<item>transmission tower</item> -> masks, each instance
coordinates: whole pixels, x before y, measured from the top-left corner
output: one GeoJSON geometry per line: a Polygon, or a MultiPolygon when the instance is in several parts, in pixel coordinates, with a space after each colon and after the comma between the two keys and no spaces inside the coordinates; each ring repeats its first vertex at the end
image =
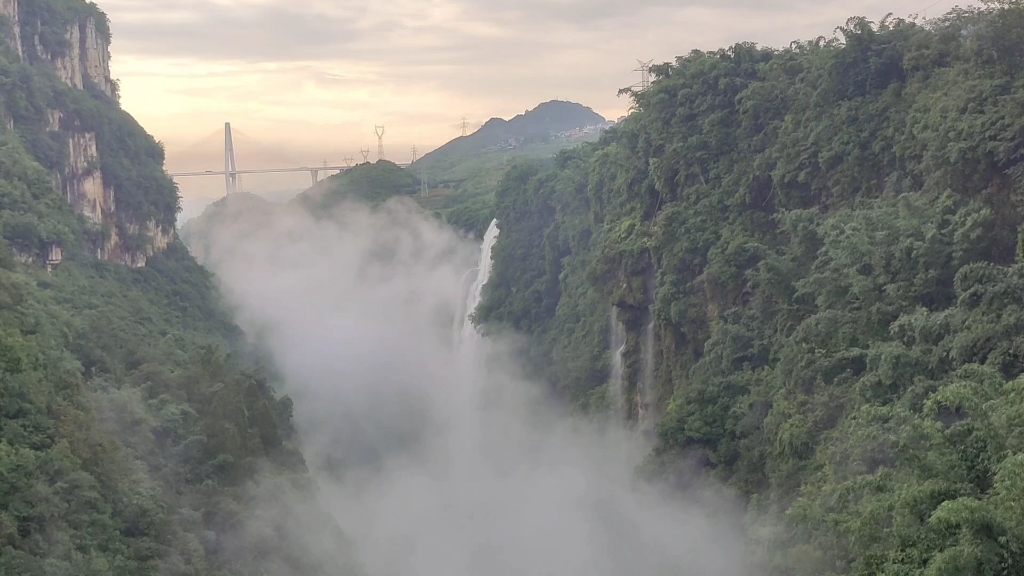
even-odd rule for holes
{"type": "Polygon", "coordinates": [[[415,163],[417,161],[418,157],[417,149],[416,145],[412,145],[411,156],[411,163],[415,163]]]}
{"type": "Polygon", "coordinates": [[[419,169],[420,189],[421,187],[420,193],[422,197],[429,197],[429,191],[427,179],[425,166],[421,165],[420,164],[419,169]]]}
{"type": "Polygon", "coordinates": [[[464,116],[461,120],[461,135],[463,136],[467,136],[468,132],[468,122],[466,117],[464,116]]]}
{"type": "Polygon", "coordinates": [[[384,149],[383,138],[385,134],[385,127],[382,125],[378,126],[375,126],[375,132],[377,136],[378,140],[378,162],[384,158],[384,149]]]}
{"type": "Polygon", "coordinates": [[[347,156],[343,158],[343,161],[346,167],[351,167],[353,162],[353,158],[351,156],[347,156]]]}
{"type": "Polygon", "coordinates": [[[639,85],[633,87],[638,87],[640,92],[646,91],[650,85],[650,70],[653,60],[645,61],[637,60],[639,67],[633,71],[641,73],[641,81],[639,85]]]}
{"type": "Polygon", "coordinates": [[[366,149],[361,149],[360,152],[363,158],[363,163],[368,163],[368,157],[370,153],[370,149],[368,148],[364,148],[366,149]]]}

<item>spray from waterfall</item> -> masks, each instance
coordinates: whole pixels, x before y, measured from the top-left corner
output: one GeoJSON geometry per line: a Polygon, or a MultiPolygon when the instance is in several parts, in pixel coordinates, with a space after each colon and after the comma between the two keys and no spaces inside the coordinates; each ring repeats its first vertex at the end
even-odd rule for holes
{"type": "MultiPolygon", "coordinates": [[[[328,219],[289,206],[240,242],[232,222],[214,233],[210,261],[242,327],[270,351],[283,378],[280,390],[291,398],[303,455],[317,488],[314,494],[295,494],[293,509],[267,511],[287,518],[291,536],[317,543],[325,552],[310,560],[324,573],[336,574],[345,556],[336,534],[321,531],[304,511],[311,508],[327,512],[339,525],[366,576],[519,576],[527,574],[750,576],[742,531],[733,527],[744,516],[722,497],[671,494],[637,480],[635,469],[647,454],[625,428],[573,416],[547,397],[547,386],[523,378],[514,335],[480,335],[471,321],[492,273],[491,252],[499,236],[493,221],[481,244],[474,245],[449,228],[400,202],[372,209],[350,204],[328,219]],[[457,347],[451,345],[457,323],[457,347]]],[[[626,330],[613,310],[612,337],[617,362],[615,390],[626,397],[622,361],[626,330]]],[[[256,521],[238,529],[268,538],[262,524],[256,521]]],[[[280,490],[280,483],[267,483],[263,490],[280,490]]],[[[629,413],[623,401],[619,422],[629,413]]]]}

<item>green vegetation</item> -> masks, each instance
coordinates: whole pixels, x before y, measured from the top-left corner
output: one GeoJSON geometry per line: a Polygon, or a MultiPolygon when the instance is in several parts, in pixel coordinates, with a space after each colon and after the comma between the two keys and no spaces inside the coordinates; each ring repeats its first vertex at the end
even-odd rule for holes
{"type": "Polygon", "coordinates": [[[557,137],[559,133],[604,123],[605,119],[587,107],[572,102],[552,101],[544,103],[510,120],[492,119],[477,131],[467,136],[458,138],[425,156],[414,165],[413,170],[425,176],[432,190],[445,190],[447,194],[419,200],[421,205],[441,217],[454,227],[481,238],[494,216],[494,195],[498,182],[511,165],[527,160],[548,160],[557,153],[580,143],[597,141],[598,132],[585,134],[571,138],[557,137]]]}
{"type": "MultiPolygon", "coordinates": [[[[350,573],[342,538],[330,517],[309,507],[314,491],[294,435],[290,399],[275,394],[273,369],[260,363],[221,304],[211,278],[177,240],[139,270],[93,258],[103,231],[87,223],[54,187],[53,172],[63,172],[68,162],[68,138],[72,133],[95,132],[105,181],[115,189],[118,228],[150,219],[172,227],[178,204],[176,188],[163,171],[163,149],[108,97],[89,85],[83,92],[61,84],[47,61],[34,54],[24,64],[0,41],[0,111],[15,125],[0,124],[0,574],[35,576],[325,574],[350,573]],[[63,248],[63,262],[50,273],[38,262],[53,243],[63,248]],[[59,130],[49,131],[50,109],[62,112],[59,130]],[[329,550],[298,535],[312,533],[332,543],[329,550]],[[304,531],[292,531],[293,513],[303,517],[304,531]]],[[[20,0],[23,36],[37,35],[50,54],[60,54],[65,31],[83,17],[96,17],[101,35],[107,35],[106,18],[93,5],[71,0],[20,0]]]]}
{"type": "Polygon", "coordinates": [[[239,239],[262,232],[264,224],[282,207],[254,194],[244,193],[234,193],[214,202],[205,209],[201,215],[191,219],[180,228],[179,237],[198,262],[206,264],[212,245],[211,234],[229,229],[231,235],[239,239]]]}
{"type": "Polygon", "coordinates": [[[84,226],[65,199],[55,192],[49,175],[27,152],[16,135],[0,126],[0,228],[4,239],[10,247],[27,256],[43,255],[50,244],[55,243],[65,246],[71,246],[84,235],[84,226]]]}
{"type": "Polygon", "coordinates": [[[386,160],[382,160],[375,163],[364,163],[328,178],[296,197],[291,201],[317,214],[327,212],[347,200],[357,200],[373,205],[377,205],[394,196],[411,196],[419,193],[420,182],[411,171],[405,170],[394,163],[386,160]]]}
{"type": "Polygon", "coordinates": [[[575,103],[555,100],[543,103],[507,121],[499,118],[494,118],[485,123],[480,129],[468,135],[454,139],[443,146],[425,155],[420,159],[419,164],[426,168],[431,168],[439,162],[474,154],[515,141],[521,144],[532,145],[548,144],[554,140],[554,134],[565,132],[578,128],[605,123],[605,119],[588,107],[575,103]]]}
{"type": "MultiPolygon", "coordinates": [[[[309,493],[302,457],[294,447],[290,399],[276,398],[265,369],[246,361],[239,332],[220,305],[210,277],[177,242],[138,271],[91,259],[77,246],[84,224],[47,180],[41,167],[29,161],[7,134],[0,166],[0,200],[4,238],[30,220],[69,248],[70,257],[50,275],[36,265],[18,265],[10,246],[0,247],[0,561],[2,574],[252,574],[269,565],[313,575],[316,556],[292,540],[258,540],[248,528],[261,508],[253,503],[249,482],[279,482],[297,493],[309,493]]],[[[285,495],[261,495],[269,507],[285,495]]]]}
{"type": "Polygon", "coordinates": [[[497,190],[496,209],[502,230],[480,320],[496,330],[508,325],[533,336],[525,352],[535,370],[581,410],[604,410],[608,384],[610,308],[615,304],[628,331],[626,363],[631,399],[637,392],[642,327],[655,321],[655,381],[660,417],[657,446],[646,473],[685,482],[683,462],[695,463],[748,499],[752,542],[771,562],[773,574],[1017,574],[1024,565],[1024,437],[1017,432],[1024,408],[1024,241],[1020,240],[1024,167],[1024,6],[1017,0],[989,3],[983,9],[958,9],[925,24],[888,18],[877,24],[852,18],[834,39],[818,39],[775,51],[742,43],[716,52],[696,52],[653,69],[657,80],[647,92],[633,94],[637,110],[596,144],[561,153],[552,168],[526,162],[508,171],[497,190]]]}
{"type": "MultiPolygon", "coordinates": [[[[164,172],[164,148],[114,101],[86,80],[86,90],[76,90],[63,83],[56,75],[50,62],[31,50],[25,50],[27,61],[23,62],[4,44],[0,49],[0,102],[31,155],[48,170],[62,174],[68,164],[68,141],[73,134],[94,133],[101,170],[105,185],[113,189],[117,211],[114,225],[122,239],[132,238],[131,226],[151,220],[168,229],[173,228],[180,205],[175,184],[164,172]],[[61,113],[57,130],[49,130],[53,111],[61,113]]],[[[76,0],[24,0],[19,4],[23,41],[39,33],[41,45],[52,55],[64,55],[67,29],[82,17],[95,17],[99,34],[107,39],[106,16],[93,5],[76,0]]]]}
{"type": "Polygon", "coordinates": [[[81,0],[19,0],[18,7],[23,43],[29,38],[28,49],[24,50],[26,58],[32,63],[38,64],[44,62],[44,57],[37,52],[32,38],[38,37],[40,45],[48,55],[56,57],[67,55],[69,47],[67,32],[70,26],[78,26],[90,18],[94,20],[97,32],[103,40],[110,42],[109,21],[105,13],[101,11],[95,3],[81,0]]]}

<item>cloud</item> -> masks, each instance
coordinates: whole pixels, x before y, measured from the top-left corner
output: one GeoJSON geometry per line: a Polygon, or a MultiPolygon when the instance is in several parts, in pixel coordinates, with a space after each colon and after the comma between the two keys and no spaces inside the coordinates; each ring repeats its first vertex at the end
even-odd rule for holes
{"type": "MultiPolygon", "coordinates": [[[[609,118],[621,115],[629,103],[616,96],[618,89],[636,82],[636,58],[668,61],[695,48],[713,49],[743,40],[778,46],[829,33],[853,14],[881,18],[886,12],[909,13],[931,2],[922,1],[752,0],[394,0],[162,0],[104,0],[100,5],[112,17],[114,73],[121,81],[124,107],[166,144],[171,163],[181,149],[229,120],[260,139],[310,149],[312,157],[335,159],[372,144],[372,125],[385,122],[389,127],[389,150],[408,150],[414,142],[423,152],[459,134],[451,125],[464,115],[478,122],[495,116],[508,117],[553,98],[579,101],[609,118]]],[[[945,0],[930,9],[936,14],[956,2],[945,0]]],[[[181,189],[188,196],[190,182],[181,189]]]]}

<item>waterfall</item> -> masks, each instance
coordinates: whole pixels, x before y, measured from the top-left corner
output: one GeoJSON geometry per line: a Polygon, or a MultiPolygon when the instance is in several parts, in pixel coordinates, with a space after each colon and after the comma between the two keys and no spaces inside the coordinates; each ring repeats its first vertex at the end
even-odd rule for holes
{"type": "Polygon", "coordinates": [[[643,439],[647,441],[653,441],[656,430],[655,408],[657,401],[654,378],[654,323],[653,317],[645,327],[641,341],[641,381],[638,386],[637,414],[639,431],[643,439]]]}
{"type": "Polygon", "coordinates": [[[496,218],[490,224],[483,238],[477,276],[467,296],[465,312],[462,324],[461,335],[461,343],[478,341],[480,335],[472,320],[472,316],[481,302],[483,289],[489,279],[492,266],[492,249],[498,238],[499,230],[496,218]]]}
{"type": "Polygon", "coordinates": [[[627,419],[626,398],[626,382],[624,372],[624,357],[626,345],[626,332],[625,327],[618,319],[618,309],[612,305],[610,316],[610,349],[612,353],[612,367],[609,385],[610,402],[617,420],[623,420],[627,419]]]}

